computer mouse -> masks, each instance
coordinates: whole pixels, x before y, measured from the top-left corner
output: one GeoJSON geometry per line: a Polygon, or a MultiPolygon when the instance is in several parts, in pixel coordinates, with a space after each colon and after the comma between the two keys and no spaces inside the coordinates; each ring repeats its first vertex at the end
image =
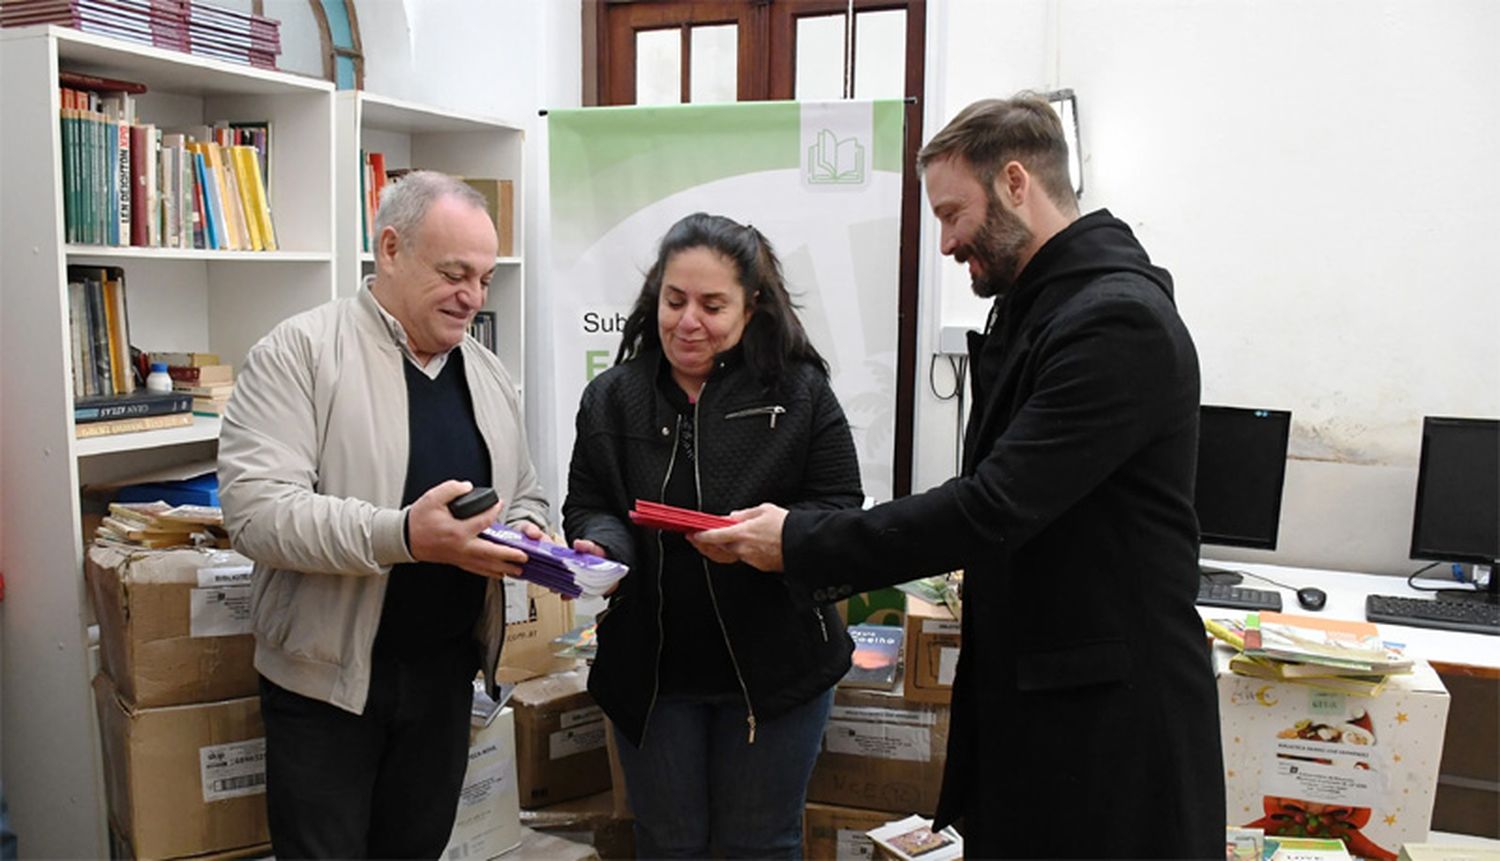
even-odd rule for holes
{"type": "Polygon", "coordinates": [[[1303,587],[1296,591],[1297,600],[1302,608],[1311,611],[1319,611],[1326,605],[1327,595],[1325,591],[1316,587],[1303,587]]]}

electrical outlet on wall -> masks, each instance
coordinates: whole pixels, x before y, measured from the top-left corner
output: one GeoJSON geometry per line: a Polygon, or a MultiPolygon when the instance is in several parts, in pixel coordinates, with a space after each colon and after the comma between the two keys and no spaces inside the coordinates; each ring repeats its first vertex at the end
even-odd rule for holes
{"type": "Polygon", "coordinates": [[[967,332],[972,331],[972,327],[959,325],[946,325],[941,327],[939,335],[937,353],[941,355],[967,355],[968,351],[967,332]]]}

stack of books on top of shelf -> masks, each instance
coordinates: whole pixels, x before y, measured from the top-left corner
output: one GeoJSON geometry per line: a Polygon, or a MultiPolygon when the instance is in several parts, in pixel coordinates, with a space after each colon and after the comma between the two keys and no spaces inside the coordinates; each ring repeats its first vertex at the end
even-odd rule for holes
{"type": "Polygon", "coordinates": [[[17,27],[41,24],[53,24],[92,33],[178,51],[188,51],[189,45],[185,15],[186,0],[0,0],[0,27],[17,27]]]}
{"type": "Polygon", "coordinates": [[[278,20],[255,14],[188,0],[0,0],[0,28],[52,24],[167,49],[274,70],[281,51],[278,20]]]}
{"type": "Polygon", "coordinates": [[[270,209],[270,126],[266,121],[226,122],[167,130],[137,118],[135,96],[146,89],[141,83],[93,77],[66,70],[59,73],[65,234],[68,243],[100,245],[264,251],[279,248],[270,209]]]}
{"type": "Polygon", "coordinates": [[[194,1],[186,5],[185,14],[189,49],[192,54],[228,60],[266,69],[276,69],[276,58],[281,52],[278,20],[255,14],[194,1]]]}
{"type": "Polygon", "coordinates": [[[166,363],[173,382],[173,393],[191,396],[191,411],[197,415],[220,417],[234,389],[233,366],[222,363],[218,354],[197,352],[151,352],[150,357],[151,363],[166,363]]]}
{"type": "Polygon", "coordinates": [[[1411,672],[1412,662],[1400,644],[1383,641],[1374,623],[1265,612],[1249,614],[1243,622],[1232,619],[1205,620],[1206,630],[1240,651],[1230,661],[1230,668],[1235,674],[1293,683],[1364,696],[1374,696],[1384,689],[1390,675],[1411,672]]]}

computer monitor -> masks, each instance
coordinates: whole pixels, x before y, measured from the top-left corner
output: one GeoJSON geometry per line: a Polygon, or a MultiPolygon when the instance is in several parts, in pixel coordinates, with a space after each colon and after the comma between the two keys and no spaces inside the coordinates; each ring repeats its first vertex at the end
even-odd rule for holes
{"type": "Polygon", "coordinates": [[[1444,592],[1444,596],[1481,596],[1493,603],[1500,603],[1500,590],[1494,566],[1500,561],[1500,420],[1425,416],[1424,420],[1410,554],[1413,560],[1478,563],[1492,566],[1488,593],[1444,592]]]}
{"type": "MultiPolygon", "coordinates": [[[[1287,410],[1205,405],[1200,407],[1199,442],[1195,491],[1195,506],[1203,544],[1266,549],[1276,549],[1291,416],[1287,410]]],[[[1204,566],[1204,575],[1223,582],[1238,582],[1238,577],[1204,566]]]]}

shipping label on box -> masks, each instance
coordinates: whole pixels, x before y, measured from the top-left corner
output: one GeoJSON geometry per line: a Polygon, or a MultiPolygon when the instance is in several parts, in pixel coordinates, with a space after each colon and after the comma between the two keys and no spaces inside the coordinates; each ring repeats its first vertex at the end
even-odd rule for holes
{"type": "Polygon", "coordinates": [[[949,718],[947,706],[909,702],[900,689],[889,691],[837,688],[835,702],[809,786],[807,799],[829,804],[907,814],[915,811],[930,814],[936,805],[946,758],[949,718]]]}
{"type": "Polygon", "coordinates": [[[1228,654],[1216,650],[1226,785],[1228,823],[1264,829],[1267,835],[1334,837],[1343,839],[1351,853],[1360,857],[1393,858],[1403,842],[1425,840],[1430,824],[1449,700],[1442,683],[1428,665],[1418,662],[1410,674],[1394,676],[1380,694],[1370,697],[1325,690],[1304,684],[1238,676],[1228,671],[1228,654]]]}
{"type": "Polygon", "coordinates": [[[215,701],[258,695],[258,677],[253,665],[254,643],[250,628],[250,560],[232,551],[168,550],[129,550],[97,545],[89,550],[86,572],[91,599],[99,623],[102,667],[114,682],[120,695],[133,707],[145,708],[215,701]]]}

